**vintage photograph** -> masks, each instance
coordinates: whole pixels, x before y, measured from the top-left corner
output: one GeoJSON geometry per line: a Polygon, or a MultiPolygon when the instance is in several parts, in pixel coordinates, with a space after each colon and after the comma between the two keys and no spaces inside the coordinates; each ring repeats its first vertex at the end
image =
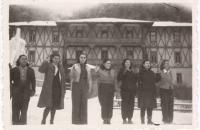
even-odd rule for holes
{"type": "Polygon", "coordinates": [[[178,3],[168,3],[164,2],[156,3],[74,3],[56,3],[52,4],[35,2],[31,4],[9,4],[9,46],[10,52],[9,67],[10,89],[7,93],[10,97],[9,102],[10,112],[8,113],[10,125],[74,125],[114,125],[121,125],[129,127],[134,126],[192,126],[194,118],[193,104],[194,88],[192,82],[193,78],[192,69],[192,49],[194,44],[193,39],[193,22],[192,18],[193,12],[193,4],[188,2],[178,3]]]}

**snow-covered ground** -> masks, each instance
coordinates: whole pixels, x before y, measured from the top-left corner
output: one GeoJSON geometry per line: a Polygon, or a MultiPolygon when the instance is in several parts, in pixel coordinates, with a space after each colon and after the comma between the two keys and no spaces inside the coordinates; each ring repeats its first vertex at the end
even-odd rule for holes
{"type": "MultiPolygon", "coordinates": [[[[37,107],[38,100],[41,89],[40,87],[37,87],[37,91],[35,96],[31,98],[29,106],[28,115],[28,124],[31,125],[40,125],[42,117],[43,111],[43,109],[37,107]]],[[[71,123],[71,91],[67,90],[66,92],[65,99],[65,108],[62,110],[60,110],[56,111],[55,119],[54,124],[59,125],[70,125],[71,123]]],[[[100,107],[99,102],[97,97],[88,100],[88,124],[91,125],[100,125],[102,124],[102,120],[100,114],[100,107]]],[[[191,125],[192,123],[192,113],[190,112],[185,113],[177,111],[175,111],[174,114],[174,124],[177,125],[191,125]]],[[[120,109],[114,109],[113,114],[113,118],[112,118],[111,122],[113,125],[117,125],[122,124],[121,111],[120,109]]],[[[153,120],[154,122],[162,124],[162,116],[161,111],[158,110],[153,112],[153,120]]],[[[138,109],[134,111],[133,120],[133,125],[136,124],[140,124],[140,112],[138,109]]],[[[49,120],[50,114],[47,119],[47,123],[49,123],[49,120]]]]}

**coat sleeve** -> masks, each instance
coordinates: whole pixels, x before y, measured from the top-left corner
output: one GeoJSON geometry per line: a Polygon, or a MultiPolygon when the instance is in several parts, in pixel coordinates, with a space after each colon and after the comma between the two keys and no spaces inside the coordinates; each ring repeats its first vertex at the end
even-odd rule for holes
{"type": "Polygon", "coordinates": [[[32,75],[31,73],[31,79],[32,89],[35,93],[36,83],[35,73],[33,69],[31,69],[32,73],[31,71],[32,75]]]}
{"type": "Polygon", "coordinates": [[[122,81],[123,75],[123,74],[122,70],[120,70],[117,75],[117,81],[122,81]]]}
{"type": "Polygon", "coordinates": [[[10,98],[12,98],[13,86],[13,81],[14,75],[13,77],[14,73],[14,69],[10,69],[10,98]]]}
{"type": "Polygon", "coordinates": [[[59,65],[62,72],[61,71],[62,75],[61,75],[63,80],[64,81],[62,81],[64,85],[63,84],[64,89],[63,87],[64,93],[65,95],[66,91],[65,86],[66,76],[65,71],[63,65],[60,63],[59,65]]]}
{"type": "Polygon", "coordinates": [[[120,92],[120,86],[117,79],[117,74],[114,70],[114,82],[115,90],[116,92],[120,92]]]}
{"type": "Polygon", "coordinates": [[[48,61],[44,61],[39,68],[39,72],[42,73],[46,73],[46,72],[48,69],[48,63],[49,65],[48,61]]]}
{"type": "Polygon", "coordinates": [[[75,70],[76,72],[75,67],[75,63],[71,68],[69,76],[70,76],[70,77],[71,82],[74,78],[75,76],[75,70]]]}

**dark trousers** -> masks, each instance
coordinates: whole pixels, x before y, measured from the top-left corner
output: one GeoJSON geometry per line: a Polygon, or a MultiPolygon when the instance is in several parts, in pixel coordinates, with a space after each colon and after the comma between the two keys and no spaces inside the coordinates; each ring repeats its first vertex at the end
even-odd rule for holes
{"type": "Polygon", "coordinates": [[[162,111],[163,119],[162,119],[164,123],[172,123],[173,119],[173,109],[174,103],[173,90],[169,89],[160,89],[161,103],[162,111]]]}
{"type": "Polygon", "coordinates": [[[27,124],[27,112],[30,99],[30,97],[25,98],[24,99],[22,95],[22,98],[19,93],[18,97],[13,97],[12,100],[12,121],[13,125],[23,125],[27,124]]]}
{"type": "Polygon", "coordinates": [[[88,93],[88,89],[85,88],[81,86],[75,85],[73,85],[72,90],[72,124],[87,124],[87,107],[88,93]]]}
{"type": "Polygon", "coordinates": [[[151,122],[152,120],[152,114],[153,108],[141,108],[140,114],[141,118],[141,122],[144,123],[145,121],[144,116],[145,118],[145,113],[147,110],[147,116],[148,122],[151,122]]]}
{"type": "Polygon", "coordinates": [[[114,90],[114,86],[110,85],[112,86],[99,85],[98,92],[98,96],[101,108],[101,116],[103,120],[107,120],[105,119],[110,120],[112,118],[113,112],[113,106],[114,90]]]}
{"type": "Polygon", "coordinates": [[[121,108],[122,106],[121,111],[123,121],[124,119],[125,121],[127,117],[130,121],[132,119],[134,110],[135,93],[131,91],[123,91],[122,89],[121,94],[122,101],[121,108]]]}

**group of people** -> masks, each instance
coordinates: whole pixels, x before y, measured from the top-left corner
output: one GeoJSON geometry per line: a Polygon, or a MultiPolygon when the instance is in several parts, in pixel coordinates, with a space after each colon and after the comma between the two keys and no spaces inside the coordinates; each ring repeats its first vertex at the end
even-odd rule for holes
{"type": "MultiPolygon", "coordinates": [[[[152,120],[152,110],[157,107],[156,98],[158,86],[160,90],[160,92],[163,121],[166,124],[172,123],[173,119],[173,89],[172,72],[171,72],[168,59],[161,62],[160,69],[160,76],[151,70],[150,60],[145,60],[142,64],[139,73],[133,72],[133,67],[130,59],[124,59],[121,69],[118,72],[113,69],[111,59],[104,59],[102,63],[99,67],[92,68],[91,65],[87,64],[87,55],[83,52],[78,58],[76,63],[69,69],[71,69],[70,73],[72,105],[72,124],[88,124],[87,117],[88,98],[93,88],[92,80],[96,79],[98,83],[98,97],[101,108],[101,116],[104,124],[111,124],[111,120],[113,113],[113,102],[115,94],[121,95],[121,113],[123,121],[123,124],[133,124],[132,120],[136,95],[138,98],[138,107],[140,108],[141,124],[145,124],[145,114],[147,110],[147,124],[154,124],[152,120]]],[[[44,80],[37,107],[44,108],[41,124],[46,124],[46,119],[50,111],[50,124],[54,124],[54,117],[57,110],[64,108],[65,86],[65,75],[63,67],[61,63],[61,59],[59,54],[52,54],[50,57],[50,61],[44,61],[39,68],[39,72],[44,73],[44,80]]],[[[35,76],[34,71],[27,63],[27,58],[25,55],[21,55],[17,61],[17,66],[11,69],[10,79],[11,83],[12,111],[12,120],[13,124],[27,124],[27,114],[28,104],[31,96],[33,96],[35,92],[35,76]]]]}

